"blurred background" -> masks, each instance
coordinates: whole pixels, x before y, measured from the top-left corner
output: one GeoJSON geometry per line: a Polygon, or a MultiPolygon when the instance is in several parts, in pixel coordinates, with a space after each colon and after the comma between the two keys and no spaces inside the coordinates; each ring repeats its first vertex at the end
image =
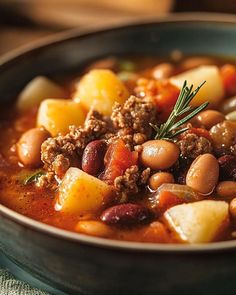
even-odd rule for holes
{"type": "Polygon", "coordinates": [[[204,12],[213,12],[236,13],[236,0],[225,0],[223,1],[213,0],[121,0],[117,1],[107,0],[0,0],[0,55],[20,46],[49,35],[58,32],[71,28],[79,27],[82,31],[88,29],[106,27],[139,20],[142,21],[149,19],[155,19],[155,17],[164,16],[173,12],[192,12],[197,11],[204,12]]]}

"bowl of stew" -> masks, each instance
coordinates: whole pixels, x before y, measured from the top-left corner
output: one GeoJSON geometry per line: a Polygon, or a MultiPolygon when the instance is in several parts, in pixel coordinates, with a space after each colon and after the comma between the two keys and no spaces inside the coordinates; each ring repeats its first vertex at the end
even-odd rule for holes
{"type": "Polygon", "coordinates": [[[187,291],[193,294],[221,293],[233,294],[235,285],[236,189],[236,61],[235,57],[236,35],[236,24],[231,16],[175,16],[153,23],[132,25],[81,35],[76,31],[63,34],[31,48],[5,57],[0,64],[0,87],[1,99],[0,122],[0,239],[1,251],[10,261],[35,278],[67,294],[157,294],[174,294],[187,291]]]}

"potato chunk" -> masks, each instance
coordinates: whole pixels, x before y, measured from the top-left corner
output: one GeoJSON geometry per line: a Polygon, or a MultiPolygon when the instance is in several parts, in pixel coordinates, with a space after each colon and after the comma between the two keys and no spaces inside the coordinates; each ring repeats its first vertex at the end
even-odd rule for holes
{"type": "Polygon", "coordinates": [[[58,85],[52,81],[47,78],[42,76],[38,76],[29,82],[21,92],[17,101],[17,108],[21,111],[25,111],[29,109],[34,106],[36,106],[43,100],[47,98],[65,98],[66,94],[64,90],[58,85]]]}
{"type": "Polygon", "coordinates": [[[66,173],[59,188],[59,194],[55,209],[64,212],[78,214],[86,212],[95,212],[100,209],[113,193],[112,187],[97,178],[90,175],[77,168],[70,167],[66,173]]]}
{"type": "Polygon", "coordinates": [[[108,70],[100,69],[92,70],[83,77],[79,82],[77,86],[77,90],[74,95],[74,101],[80,101],[88,110],[92,107],[100,112],[105,115],[110,115],[112,111],[112,107],[116,101],[117,102],[123,104],[129,95],[128,91],[121,81],[117,77],[112,71],[108,70]]]}
{"type": "Polygon", "coordinates": [[[183,204],[175,206],[167,210],[164,215],[164,218],[167,223],[172,231],[176,234],[178,238],[188,243],[204,243],[213,241],[221,231],[227,227],[228,223],[229,215],[228,211],[229,207],[227,203],[223,201],[205,200],[187,204],[183,204]]]}
{"type": "Polygon", "coordinates": [[[221,78],[219,70],[217,66],[210,65],[208,66],[202,66],[182,73],[176,76],[170,78],[171,83],[175,85],[181,89],[185,80],[187,81],[188,85],[193,84],[194,88],[198,87],[202,82],[207,81],[202,87],[191,103],[194,106],[198,106],[207,101],[212,105],[216,105],[223,99],[224,95],[224,91],[223,82],[221,78]]]}
{"type": "Polygon", "coordinates": [[[68,132],[70,125],[74,125],[79,126],[83,124],[85,119],[85,112],[80,104],[75,102],[71,100],[59,99],[45,99],[41,104],[38,111],[37,122],[37,126],[42,126],[50,132],[52,136],[56,136],[60,133],[65,134],[68,132]]]}

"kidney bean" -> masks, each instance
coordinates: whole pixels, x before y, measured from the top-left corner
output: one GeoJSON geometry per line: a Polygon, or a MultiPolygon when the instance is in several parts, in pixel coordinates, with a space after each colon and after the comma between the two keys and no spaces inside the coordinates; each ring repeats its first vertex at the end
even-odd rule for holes
{"type": "Polygon", "coordinates": [[[220,167],[220,178],[223,180],[232,180],[236,181],[236,156],[230,155],[225,155],[218,158],[218,162],[220,167]]]}
{"type": "Polygon", "coordinates": [[[91,175],[96,175],[102,170],[103,166],[103,162],[106,149],[106,144],[104,141],[100,140],[96,140],[89,143],[84,150],[82,158],[82,170],[91,175]]]}
{"type": "Polygon", "coordinates": [[[212,192],[218,181],[219,175],[219,165],[216,158],[211,154],[204,154],[199,156],[198,156],[191,165],[188,171],[186,178],[186,184],[193,189],[203,194],[208,194],[212,192]]]}
{"type": "Polygon", "coordinates": [[[153,217],[153,213],[147,208],[137,204],[127,203],[125,204],[117,205],[109,208],[104,211],[101,216],[101,220],[106,223],[112,225],[121,225],[126,226],[131,225],[148,223],[152,218],[153,217]]]}

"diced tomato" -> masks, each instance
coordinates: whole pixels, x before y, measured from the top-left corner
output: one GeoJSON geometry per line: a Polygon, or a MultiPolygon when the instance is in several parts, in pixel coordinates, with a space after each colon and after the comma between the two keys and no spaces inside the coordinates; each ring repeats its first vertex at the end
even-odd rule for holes
{"type": "Polygon", "coordinates": [[[180,204],[184,202],[184,200],[180,198],[173,193],[168,191],[161,191],[159,195],[159,200],[158,207],[161,212],[163,212],[172,207],[176,205],[180,204]]]}
{"type": "Polygon", "coordinates": [[[227,95],[231,96],[236,94],[236,67],[233,65],[229,64],[225,64],[221,69],[221,74],[223,81],[224,87],[227,95]]]}
{"type": "Polygon", "coordinates": [[[169,81],[160,81],[158,87],[158,93],[155,98],[155,100],[160,109],[163,110],[171,108],[173,108],[176,102],[180,91],[179,90],[176,86],[172,85],[169,81]]]}
{"type": "Polygon", "coordinates": [[[193,127],[186,131],[188,133],[193,133],[197,135],[198,136],[204,137],[211,141],[211,137],[209,131],[203,128],[195,128],[193,127]]]}
{"type": "Polygon", "coordinates": [[[114,143],[110,145],[106,153],[104,161],[105,161],[105,171],[103,176],[103,180],[112,185],[116,177],[123,175],[123,174],[127,168],[131,167],[132,165],[136,165],[138,160],[138,153],[134,151],[135,152],[131,152],[125,145],[124,141],[120,139],[114,143]]]}
{"type": "Polygon", "coordinates": [[[176,102],[180,92],[178,88],[170,83],[169,81],[158,81],[158,85],[157,87],[158,92],[156,96],[154,97],[154,101],[156,104],[159,115],[158,119],[162,122],[165,122],[169,116],[176,102]]]}

